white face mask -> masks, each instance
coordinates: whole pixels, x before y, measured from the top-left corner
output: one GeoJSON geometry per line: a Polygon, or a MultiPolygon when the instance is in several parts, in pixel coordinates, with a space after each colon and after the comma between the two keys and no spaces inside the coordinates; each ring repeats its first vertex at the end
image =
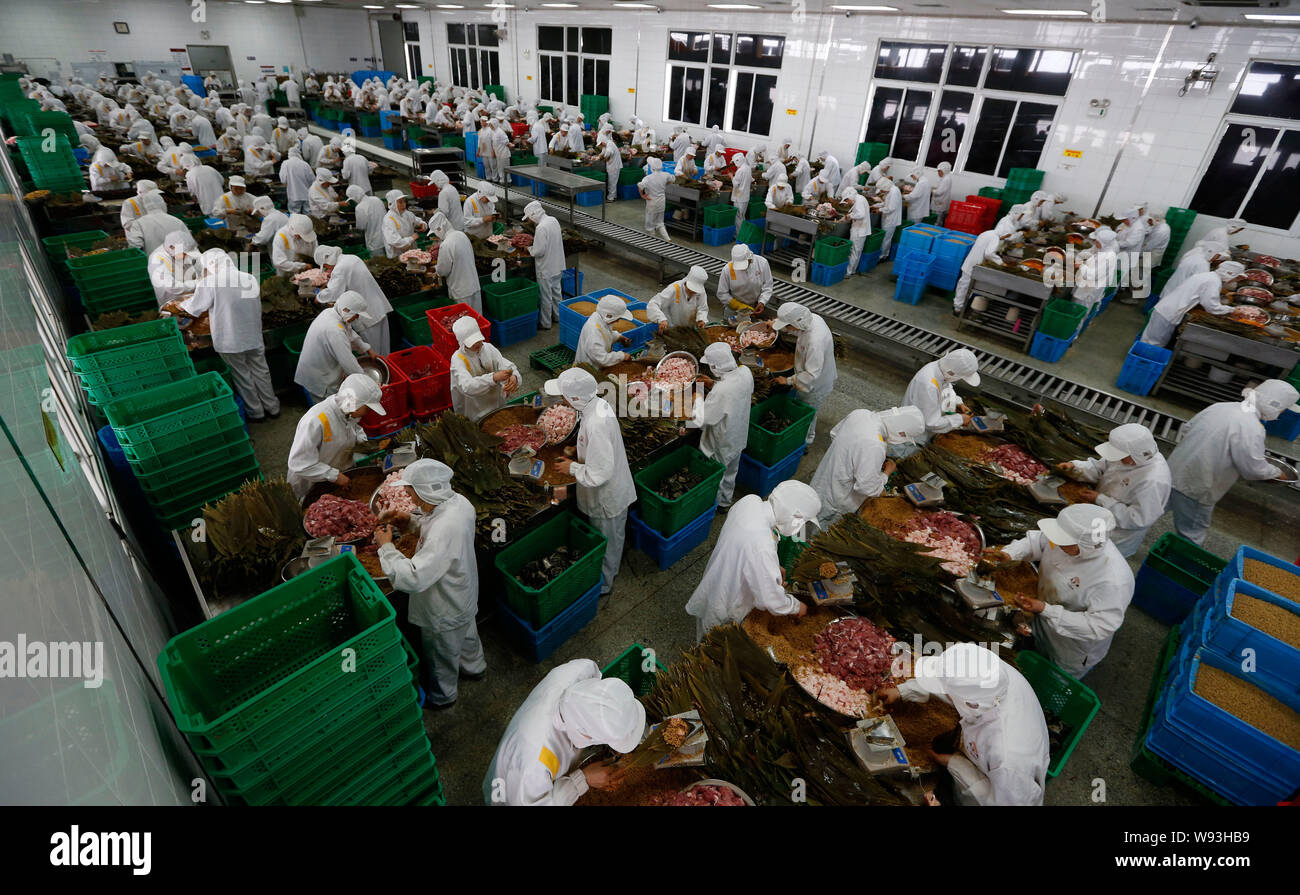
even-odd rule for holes
{"type": "Polygon", "coordinates": [[[775,525],[775,529],[778,534],[798,540],[803,540],[803,533],[808,521],[798,516],[796,516],[784,522],[778,520],[775,525]]]}

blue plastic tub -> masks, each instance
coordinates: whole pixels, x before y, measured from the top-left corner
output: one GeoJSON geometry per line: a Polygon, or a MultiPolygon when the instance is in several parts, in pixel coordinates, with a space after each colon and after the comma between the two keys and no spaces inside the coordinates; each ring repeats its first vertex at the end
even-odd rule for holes
{"type": "Polygon", "coordinates": [[[1154,568],[1144,564],[1135,577],[1135,590],[1131,601],[1133,605],[1162,623],[1171,626],[1183,622],[1203,595],[1195,592],[1172,580],[1154,568]]]}
{"type": "Polygon", "coordinates": [[[812,262],[810,279],[813,284],[823,286],[831,286],[837,284],[843,280],[847,274],[848,262],[846,261],[836,265],[824,265],[816,262],[812,262]]]}
{"type": "Polygon", "coordinates": [[[535,629],[511,610],[502,598],[497,600],[501,620],[508,636],[526,656],[539,663],[545,660],[574,635],[596,618],[601,587],[599,582],[539,630],[535,629]]]}
{"type": "Polygon", "coordinates": [[[628,528],[631,545],[654,559],[662,571],[668,569],[692,550],[707,541],[717,509],[716,504],[671,536],[664,536],[642,522],[635,510],[628,511],[628,528]]]}
{"type": "Polygon", "coordinates": [[[536,197],[540,198],[548,195],[548,186],[538,181],[532,181],[532,194],[536,197]]]}
{"type": "Polygon", "coordinates": [[[1278,419],[1263,423],[1268,434],[1289,441],[1293,441],[1300,437],[1300,414],[1286,409],[1278,419]]]}
{"type": "Polygon", "coordinates": [[[464,140],[465,144],[464,148],[466,161],[472,163],[476,162],[478,158],[477,153],[478,134],[476,133],[468,133],[464,134],[464,140]]]}
{"type": "Polygon", "coordinates": [[[474,161],[477,178],[483,179],[486,176],[485,163],[483,159],[479,158],[474,161]]]}
{"type": "Polygon", "coordinates": [[[1228,594],[1228,587],[1233,579],[1247,579],[1243,562],[1251,559],[1259,561],[1283,570],[1300,578],[1300,567],[1290,561],[1270,555],[1251,547],[1243,545],[1237,551],[1217,578],[1215,584],[1215,595],[1220,599],[1228,594]]]}
{"type": "Polygon", "coordinates": [[[391,150],[400,150],[404,148],[404,138],[400,135],[396,136],[384,136],[382,140],[384,147],[391,150]]]}
{"type": "Polygon", "coordinates": [[[134,480],[135,474],[126,457],[125,453],[120,446],[111,425],[105,425],[96,432],[101,445],[112,468],[119,473],[134,480]]]}
{"type": "Polygon", "coordinates": [[[861,254],[858,268],[858,273],[865,273],[874,269],[880,263],[881,251],[877,250],[872,252],[864,252],[861,254]]]}
{"type": "Polygon", "coordinates": [[[662,161],[662,171],[670,175],[675,174],[675,161],[666,161],[662,161]]]}
{"type": "Polygon", "coordinates": [[[1156,306],[1160,298],[1159,293],[1153,293],[1148,296],[1143,308],[1144,313],[1149,312],[1156,306]]]}
{"type": "Polygon", "coordinates": [[[753,458],[747,453],[742,453],[737,474],[737,485],[742,485],[766,499],[776,485],[793,477],[807,449],[807,445],[801,445],[794,452],[769,467],[753,458]]]}
{"type": "Polygon", "coordinates": [[[1232,661],[1240,662],[1244,656],[1251,655],[1255,664],[1254,674],[1259,677],[1258,686],[1280,696],[1287,694],[1300,700],[1300,650],[1234,617],[1232,613],[1239,596],[1244,595],[1280,607],[1293,615],[1300,615],[1300,605],[1241,579],[1232,579],[1225,597],[1215,601],[1209,609],[1202,632],[1202,645],[1232,661]]]}
{"type": "Polygon", "coordinates": [[[487,318],[491,324],[492,343],[500,348],[506,347],[533,338],[538,333],[538,311],[531,311],[525,314],[505,320],[498,320],[487,318]]]}
{"type": "Polygon", "coordinates": [[[1032,357],[1050,363],[1059,362],[1074,341],[1073,337],[1068,340],[1056,338],[1043,333],[1039,332],[1034,335],[1029,352],[1032,357]]]}
{"type": "MultiPolygon", "coordinates": [[[[567,325],[575,329],[581,329],[588,318],[572,310],[568,307],[578,301],[589,301],[597,304],[601,297],[612,295],[623,299],[630,307],[637,302],[635,298],[616,289],[606,288],[589,293],[576,295],[572,298],[560,302],[558,313],[558,319],[561,325],[567,325]]],[[[644,307],[644,303],[638,306],[644,307]]]]}
{"type": "Polygon", "coordinates": [[[575,297],[581,294],[583,279],[583,273],[573,268],[567,268],[562,275],[562,297],[575,297]]]}
{"type": "Polygon", "coordinates": [[[893,300],[914,306],[920,302],[924,294],[927,283],[926,278],[915,279],[905,276],[900,276],[897,281],[893,300]]]}
{"type": "MultiPolygon", "coordinates": [[[[561,342],[576,351],[578,337],[587,318],[569,309],[568,305],[581,300],[596,302],[603,296],[614,295],[624,299],[630,311],[640,310],[646,308],[646,303],[634,299],[630,296],[615,289],[606,288],[561,301],[559,308],[560,336],[561,342]]],[[[657,324],[647,323],[636,327],[622,334],[629,338],[629,343],[618,346],[618,350],[631,352],[643,347],[653,338],[657,331],[657,324]]]]}
{"type": "Polygon", "coordinates": [[[217,217],[205,217],[204,222],[209,229],[223,229],[227,226],[223,218],[217,217]]]}
{"type": "Polygon", "coordinates": [[[1136,341],[1129,350],[1116,383],[1118,388],[1137,395],[1148,395],[1170,362],[1172,355],[1171,350],[1136,341]]]}
{"type": "Polygon", "coordinates": [[[587,207],[597,206],[601,205],[602,201],[603,190],[589,190],[575,194],[574,200],[578,206],[587,207]]]}
{"type": "Polygon", "coordinates": [[[622,184],[617,187],[617,195],[619,200],[632,200],[640,198],[639,184],[622,184]]]}
{"type": "Polygon", "coordinates": [[[720,228],[706,227],[703,228],[703,241],[706,245],[713,246],[719,246],[734,243],[736,235],[736,227],[732,226],[720,228]]]}

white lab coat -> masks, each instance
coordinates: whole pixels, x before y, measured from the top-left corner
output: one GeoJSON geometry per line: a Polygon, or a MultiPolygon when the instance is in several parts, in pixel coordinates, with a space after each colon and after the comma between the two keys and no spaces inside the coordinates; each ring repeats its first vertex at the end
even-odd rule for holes
{"type": "Polygon", "coordinates": [[[1001,244],[1001,240],[995,230],[986,230],[977,236],[961,265],[961,271],[954,295],[954,306],[959,311],[964,308],[972,286],[972,269],[986,260],[993,260],[1001,244]]]}
{"type": "Polygon", "coordinates": [[[1266,432],[1257,412],[1243,402],[1214,403],[1197,414],[1184,426],[1182,439],[1168,458],[1172,489],[1205,506],[1214,506],[1242,476],[1248,480],[1268,480],[1276,477],[1278,470],[1265,460],[1266,432]]]}
{"type": "MultiPolygon", "coordinates": [[[[902,195],[896,184],[891,184],[884,196],[881,209],[881,228],[888,231],[899,226],[902,222],[902,195]]],[[[888,242],[892,237],[887,234],[886,241],[888,242]]]]}
{"type": "Polygon", "coordinates": [[[669,284],[666,288],[649,300],[646,307],[646,314],[648,321],[656,323],[667,322],[670,327],[686,327],[705,324],[708,319],[707,292],[692,293],[687,288],[685,278],[669,284]]]}
{"type": "Polygon", "coordinates": [[[389,259],[396,258],[405,251],[414,248],[417,236],[416,229],[417,218],[413,212],[409,210],[400,213],[394,209],[390,209],[384,217],[382,225],[386,254],[389,259]]]}
{"type": "Polygon", "coordinates": [[[1060,548],[1052,545],[1041,531],[1033,530],[1004,549],[1011,560],[1027,560],[1039,563],[1038,596],[1048,605],[1033,620],[1035,643],[1039,650],[1072,677],[1081,678],[1106,656],[1115,633],[1121,626],[1134,590],[1134,577],[1128,564],[1114,544],[1109,541],[1099,549],[1089,551],[1084,547],[1078,557],[1071,557],[1060,548]]]}
{"type": "Polygon", "coordinates": [[[212,216],[224,218],[232,214],[252,215],[254,198],[248,191],[238,197],[232,192],[228,191],[221,194],[213,205],[209,212],[212,216]]]}
{"type": "Polygon", "coordinates": [[[690,151],[691,147],[691,139],[686,133],[680,133],[670,141],[669,147],[673,153],[675,166],[677,170],[677,173],[681,173],[680,168],[684,159],[690,151]]]}
{"type": "Polygon", "coordinates": [[[563,247],[562,228],[557,219],[549,215],[543,215],[541,221],[537,224],[533,243],[530,247],[530,254],[535,258],[536,277],[539,282],[562,276],[567,264],[563,247]]]}
{"type": "Polygon", "coordinates": [[[200,115],[193,118],[191,122],[191,129],[194,136],[194,146],[211,147],[216,144],[217,138],[211,123],[205,116],[200,115]]]}
{"type": "Polygon", "coordinates": [[[357,444],[366,441],[366,436],[358,421],[339,409],[336,395],[330,395],[307,411],[297,425],[287,464],[287,481],[300,501],[304,498],[316,482],[334,482],[340,472],[352,466],[352,453],[357,444]]]}
{"type": "Polygon", "coordinates": [[[367,196],[358,203],[355,210],[356,225],[365,235],[365,243],[372,257],[378,257],[381,253],[385,253],[386,245],[383,228],[383,223],[387,214],[387,208],[383,201],[374,196],[367,196]]]}
{"type": "Polygon", "coordinates": [[[923,176],[914,184],[913,188],[903,199],[907,206],[908,218],[910,222],[918,222],[930,214],[930,206],[931,192],[928,178],[923,176]]]}
{"type": "Polygon", "coordinates": [[[145,214],[144,207],[138,196],[125,199],[122,204],[120,214],[120,225],[124,229],[133,221],[145,214]]]}
{"type": "Polygon", "coordinates": [[[599,369],[619,363],[629,358],[627,353],[613,349],[614,343],[621,334],[614,330],[600,318],[599,313],[593,312],[588,318],[581,329],[575,354],[575,364],[590,364],[599,369]]]}
{"type": "Polygon", "coordinates": [[[832,189],[841,181],[841,167],[837,158],[832,155],[828,154],[823,163],[822,171],[828,174],[827,179],[832,189]]]}
{"type": "Polygon", "coordinates": [[[1233,308],[1220,302],[1220,294],[1223,284],[1217,273],[1211,271],[1193,275],[1174,290],[1166,289],[1153,309],[1147,326],[1142,333],[1141,340],[1146,343],[1162,347],[1168,343],[1169,339],[1190,310],[1198,305],[1213,315],[1220,316],[1228,314],[1233,308]]]}
{"type": "Polygon", "coordinates": [[[577,766],[581,753],[561,726],[558,708],[563,693],[576,682],[602,677],[599,667],[591,659],[574,659],[551,670],[532,691],[510,720],[491,762],[483,782],[484,803],[489,805],[532,806],[570,806],[589,790],[585,776],[577,766]],[[494,801],[494,794],[499,795],[502,801],[494,801]]]}
{"type": "Polygon", "coordinates": [[[718,493],[719,503],[724,506],[730,505],[741,455],[746,446],[749,432],[750,408],[754,384],[752,371],[745,365],[720,376],[704,400],[695,401],[693,418],[690,425],[702,428],[700,448],[703,453],[724,465],[725,469],[718,493]]]}
{"type": "Polygon", "coordinates": [[[954,410],[960,402],[951,383],[945,382],[937,360],[925,365],[913,376],[905,392],[901,406],[914,406],[920,409],[925,419],[925,435],[917,442],[928,443],[933,436],[960,428],[963,424],[962,415],[954,410]]]}
{"type": "Polygon", "coordinates": [[[753,182],[753,170],[748,164],[738,163],[736,170],[732,177],[731,204],[738,209],[738,221],[742,220],[740,216],[746,213],[753,182]]]}
{"type": "Polygon", "coordinates": [[[352,153],[344,158],[341,168],[341,177],[348,185],[359,186],[368,196],[372,191],[371,184],[369,180],[370,162],[364,157],[358,153],[352,153]]]}
{"type": "Polygon", "coordinates": [[[465,233],[481,239],[487,239],[493,235],[493,222],[483,219],[496,214],[496,206],[495,201],[475,192],[465,200],[462,208],[465,233]]]}
{"type": "Polygon", "coordinates": [[[754,255],[745,270],[736,271],[730,261],[725,265],[720,273],[716,290],[719,303],[734,310],[753,309],[759,304],[766,304],[770,301],[774,283],[770,265],[767,259],[760,255],[754,255]]]}
{"type": "Polygon", "coordinates": [[[543,120],[539,120],[532,125],[530,133],[530,138],[534,155],[540,160],[547,154],[549,142],[549,132],[546,124],[543,120]]]}
{"type": "Polygon", "coordinates": [[[296,130],[292,128],[286,128],[282,129],[277,127],[272,130],[269,141],[275,147],[282,157],[287,157],[289,149],[299,144],[299,140],[296,130]]]}
{"type": "Polygon", "coordinates": [[[201,272],[193,257],[187,256],[179,271],[174,259],[168,254],[165,247],[160,246],[150,254],[147,265],[150,278],[159,307],[188,293],[193,291],[201,272]]]}
{"type": "Polygon", "coordinates": [[[290,80],[285,82],[283,88],[288,106],[297,108],[300,107],[300,89],[296,81],[290,80]]]}
{"type": "Polygon", "coordinates": [[[645,195],[645,213],[644,224],[646,229],[652,231],[659,227],[664,226],[664,217],[666,201],[665,196],[665,188],[671,176],[662,171],[647,173],[639,183],[639,188],[645,195]]]}
{"type": "Polygon", "coordinates": [[[378,548],[381,566],[394,588],[410,594],[408,621],[421,628],[436,631],[454,630],[474,621],[477,610],[479,588],[474,546],[476,511],[468,499],[457,493],[429,513],[415,516],[421,532],[415,555],[408,559],[391,543],[378,548]]]}
{"type": "Polygon", "coordinates": [[[608,195],[612,198],[616,193],[619,177],[619,173],[623,167],[622,156],[620,150],[613,140],[609,139],[604,143],[600,156],[604,160],[607,180],[608,195]]]}
{"type": "Polygon", "coordinates": [[[163,242],[166,237],[175,231],[189,231],[184,222],[172,215],[160,212],[152,212],[144,215],[132,222],[123,232],[129,245],[143,250],[146,255],[151,255],[163,242]]]}
{"type": "Polygon", "coordinates": [[[195,287],[193,296],[180,306],[187,312],[196,317],[204,311],[208,311],[213,349],[219,354],[235,354],[263,347],[262,316],[259,283],[254,275],[236,271],[233,264],[216,278],[209,274],[204,276],[195,287]]]}
{"type": "Polygon", "coordinates": [[[214,206],[224,192],[224,182],[221,174],[215,169],[206,165],[199,165],[189,170],[186,174],[186,183],[191,193],[195,198],[201,210],[206,214],[211,214],[214,206]]]}
{"type": "Polygon", "coordinates": [[[334,308],[323,309],[312,322],[305,337],[295,374],[294,381],[315,397],[333,393],[347,375],[362,372],[356,356],[369,350],[369,346],[348,324],[344,323],[334,308]]]}
{"type": "Polygon", "coordinates": [[[813,314],[809,331],[800,333],[796,342],[794,384],[799,400],[818,408],[833,389],[837,376],[833,339],[829,327],[819,315],[813,314]]]}
{"type": "Polygon", "coordinates": [[[576,446],[576,461],[570,466],[570,473],[577,481],[577,507],[589,517],[614,518],[625,512],[637,498],[617,415],[604,398],[596,397],[581,411],[576,446]]]}
{"type": "Polygon", "coordinates": [[[827,200],[833,196],[833,182],[823,179],[820,175],[809,180],[806,186],[802,189],[801,194],[805,206],[814,206],[825,200],[827,200]]]}
{"type": "Polygon", "coordinates": [[[258,231],[252,238],[252,243],[257,246],[268,246],[278,231],[288,223],[288,216],[283,212],[273,209],[262,218],[261,225],[258,231]]]}
{"type": "Polygon", "coordinates": [[[246,147],[244,153],[244,175],[251,177],[264,177],[270,175],[274,170],[275,159],[272,154],[274,150],[267,144],[258,146],[246,147]]]}
{"type": "Polygon", "coordinates": [[[733,505],[720,532],[699,584],[686,604],[686,612],[697,618],[697,639],[716,626],[741,621],[755,608],[777,615],[797,614],[800,602],[785,591],[777,549],[778,539],[774,531],[775,517],[770,505],[755,493],[742,498],[733,505]]]}
{"type": "Polygon", "coordinates": [[[312,217],[325,218],[337,211],[339,206],[338,196],[331,187],[320,181],[314,181],[308,192],[309,213],[312,217]]]}
{"type": "Polygon", "coordinates": [[[882,470],[887,454],[887,445],[878,415],[868,409],[856,409],[831,429],[831,442],[811,479],[811,485],[821,498],[822,508],[818,518],[819,525],[825,527],[843,514],[855,514],[865,499],[878,496],[883,492],[888,478],[882,470]]]}
{"type": "Polygon", "coordinates": [[[316,302],[323,304],[334,304],[345,292],[354,291],[362,295],[367,301],[367,316],[381,322],[393,309],[391,304],[365,263],[358,255],[343,254],[331,273],[329,282],[316,294],[316,302]]]}
{"type": "Polygon", "coordinates": [[[930,209],[942,216],[946,216],[950,206],[953,178],[951,174],[939,177],[931,190],[930,209]]]}
{"type": "Polygon", "coordinates": [[[463,231],[465,227],[465,218],[462,199],[454,185],[449,183],[440,189],[438,196],[438,208],[449,221],[453,229],[463,231]]]}
{"type": "Polygon", "coordinates": [[[450,386],[453,411],[474,420],[505,405],[506,399],[502,383],[495,382],[493,377],[496,372],[507,370],[522,382],[517,366],[503,356],[495,346],[485,341],[478,353],[461,348],[450,357],[450,386]]]}
{"type": "Polygon", "coordinates": [[[318,243],[314,237],[304,241],[290,233],[287,222],[271,239],[271,263],[280,276],[289,276],[312,266],[312,259],[318,243]]]}
{"type": "Polygon", "coordinates": [[[302,159],[309,167],[314,168],[325,144],[319,136],[310,133],[305,137],[301,139],[300,148],[302,159]]]}
{"type": "Polygon", "coordinates": [[[765,206],[769,209],[777,210],[794,203],[794,193],[788,182],[784,183],[774,183],[770,185],[765,200],[765,206]]]}
{"type": "Polygon", "coordinates": [[[1117,527],[1111,534],[1110,540],[1125,558],[1135,554],[1141,545],[1151,525],[1164,514],[1171,488],[1172,475],[1168,463],[1162,455],[1158,454],[1142,465],[1131,466],[1098,458],[1073,461],[1071,465],[1074,472],[1082,481],[1095,484],[1099,495],[1096,503],[1110,511],[1117,521],[1117,527]]]}
{"type": "Polygon", "coordinates": [[[291,212],[305,213],[309,202],[309,193],[315,181],[315,174],[310,165],[302,159],[289,157],[280,165],[279,178],[286,188],[286,200],[291,212]]]}
{"type": "Polygon", "coordinates": [[[789,175],[788,180],[794,190],[801,195],[812,178],[810,166],[807,159],[799,156],[796,161],[796,165],[793,173],[789,175]]]}
{"type": "Polygon", "coordinates": [[[844,171],[837,186],[837,194],[843,190],[846,186],[851,186],[858,187],[862,174],[870,174],[872,166],[869,162],[864,162],[844,171]]]}
{"type": "Polygon", "coordinates": [[[446,283],[449,295],[454,302],[464,302],[478,313],[482,314],[481,290],[472,247],[468,236],[463,231],[449,231],[441,243],[435,271],[446,283]]]}

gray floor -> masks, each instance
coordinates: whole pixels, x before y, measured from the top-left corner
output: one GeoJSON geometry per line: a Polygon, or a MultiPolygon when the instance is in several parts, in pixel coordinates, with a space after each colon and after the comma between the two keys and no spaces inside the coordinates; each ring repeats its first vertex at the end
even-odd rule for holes
{"type": "MultiPolygon", "coordinates": [[[[701,574],[723,520],[715,520],[709,541],[663,573],[646,555],[628,549],[610,605],[545,663],[533,664],[511,649],[493,620],[481,629],[490,669],[483,682],[465,682],[454,708],[424,714],[450,805],[480,803],[482,776],[509,717],[547,670],[572,658],[588,657],[603,665],[634,643],[654,648],[666,664],[694,643],[694,622],[683,609],[701,574]]],[[[1180,788],[1153,786],[1129,771],[1128,762],[1156,655],[1167,629],[1139,610],[1131,609],[1109,655],[1086,681],[1100,696],[1103,706],[1060,777],[1048,783],[1047,804],[1204,804],[1180,788]]],[[[818,439],[800,464],[796,478],[808,482],[821,457],[831,427],[855,407],[884,408],[897,404],[913,371],[895,369],[865,357],[850,357],[841,362],[838,386],[818,417],[818,439]]],[[[1135,310],[1113,304],[1055,370],[1097,386],[1112,384],[1143,315],[1135,310]]],[[[1270,523],[1266,497],[1253,494],[1221,504],[1207,548],[1226,557],[1243,543],[1285,556],[1295,552],[1294,527],[1270,523]]],[[[893,285],[883,266],[868,276],[852,278],[828,291],[837,297],[947,332],[953,328],[949,308],[935,295],[914,307],[892,302],[893,285]]],[[[653,295],[658,285],[646,267],[603,252],[581,256],[585,291],[612,286],[642,299],[653,295]]],[[[260,462],[269,475],[283,469],[297,420],[306,408],[297,395],[288,395],[282,417],[252,429],[260,462]]],[[[525,391],[540,386],[545,376],[528,368],[527,354],[557,341],[555,331],[505,350],[523,371],[525,391]]],[[[640,201],[611,204],[609,217],[639,227],[642,218],[640,201]]],[[[1170,528],[1168,516],[1154,527],[1146,546],[1170,528]]],[[[1173,408],[1190,417],[1190,408],[1173,408]]],[[[1146,548],[1132,563],[1137,568],[1146,548]]],[[[494,595],[482,594],[485,606],[494,595]]]]}

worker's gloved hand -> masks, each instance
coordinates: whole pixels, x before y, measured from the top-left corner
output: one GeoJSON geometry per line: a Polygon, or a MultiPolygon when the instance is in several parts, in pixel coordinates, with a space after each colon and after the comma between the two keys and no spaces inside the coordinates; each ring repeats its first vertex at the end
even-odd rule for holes
{"type": "Polygon", "coordinates": [[[497,383],[502,383],[514,377],[513,374],[508,370],[501,370],[503,371],[498,371],[493,374],[493,381],[497,383]]]}
{"type": "Polygon", "coordinates": [[[596,789],[608,788],[622,775],[620,771],[614,767],[612,763],[607,761],[603,761],[590,764],[583,768],[582,771],[589,787],[596,789]]]}
{"type": "Polygon", "coordinates": [[[346,488],[350,483],[350,478],[344,473],[340,471],[337,476],[334,482],[337,486],[346,488]]]}
{"type": "Polygon", "coordinates": [[[800,600],[796,614],[796,618],[801,618],[806,616],[808,611],[806,604],[801,601],[800,600]]]}
{"type": "Polygon", "coordinates": [[[373,538],[374,542],[377,546],[381,546],[392,543],[393,539],[393,530],[391,524],[384,524],[376,527],[373,538]]]}
{"type": "Polygon", "coordinates": [[[1056,468],[1062,471],[1067,472],[1072,471],[1073,467],[1073,461],[1064,461],[1056,464],[1056,468]]]}
{"type": "Polygon", "coordinates": [[[1080,499],[1090,503],[1096,503],[1101,493],[1092,489],[1084,489],[1079,492],[1080,499]]]}
{"type": "Polygon", "coordinates": [[[658,332],[663,333],[668,327],[667,321],[661,321],[658,325],[658,332]]]}
{"type": "Polygon", "coordinates": [[[377,360],[379,359],[379,355],[372,349],[368,349],[366,353],[367,356],[372,359],[377,360]]]}

